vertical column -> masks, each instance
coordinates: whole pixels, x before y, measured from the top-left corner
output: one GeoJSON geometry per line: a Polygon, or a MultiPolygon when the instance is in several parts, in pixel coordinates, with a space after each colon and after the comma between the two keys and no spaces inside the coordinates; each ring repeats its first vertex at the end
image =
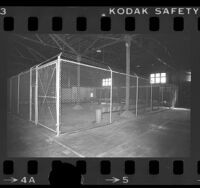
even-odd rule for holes
{"type": "Polygon", "coordinates": [[[35,78],[35,123],[37,126],[38,122],[38,75],[39,77],[38,70],[38,64],[35,69],[35,73],[36,77],[35,78]]]}
{"type": "Polygon", "coordinates": [[[152,83],[150,85],[151,91],[150,91],[151,93],[151,97],[150,101],[151,105],[151,110],[153,110],[153,92],[152,83]]]}
{"type": "Polygon", "coordinates": [[[137,75],[136,82],[136,117],[138,114],[138,77],[137,75]]]}
{"type": "Polygon", "coordinates": [[[56,136],[59,136],[60,134],[60,122],[61,110],[60,112],[61,107],[60,104],[61,106],[60,102],[61,94],[60,96],[61,90],[60,85],[61,87],[60,81],[61,83],[61,73],[60,75],[61,70],[60,65],[61,67],[60,63],[61,65],[61,60],[60,58],[61,54],[60,56],[59,54],[58,59],[56,63],[56,121],[57,119],[56,124],[56,132],[57,132],[56,136]]]}
{"type": "MultiPolygon", "coordinates": [[[[80,102],[80,65],[78,65],[77,70],[77,104],[81,103],[80,102]]],[[[77,61],[79,64],[81,60],[81,56],[77,56],[77,61]]]]}
{"type": "Polygon", "coordinates": [[[173,93],[172,104],[172,106],[170,107],[175,108],[177,102],[177,98],[178,94],[177,96],[178,92],[176,91],[178,91],[176,86],[174,85],[173,85],[172,89],[173,93]]]}
{"type": "Polygon", "coordinates": [[[111,69],[110,70],[111,76],[111,80],[110,93],[110,125],[112,122],[112,99],[113,95],[112,97],[113,82],[113,73],[111,69]]]}
{"type": "Polygon", "coordinates": [[[131,38],[128,36],[125,37],[126,44],[125,42],[126,50],[126,111],[130,110],[129,109],[129,105],[130,91],[130,75],[129,77],[130,73],[130,54],[131,42],[131,38]]]}
{"type": "Polygon", "coordinates": [[[18,78],[17,76],[18,80],[18,82],[17,87],[18,85],[17,94],[17,114],[19,114],[19,107],[20,103],[19,105],[20,95],[20,74],[22,73],[18,74],[18,78]]]}
{"type": "Polygon", "coordinates": [[[32,68],[30,68],[30,92],[29,105],[29,119],[31,122],[32,118],[32,68]]]}
{"type": "Polygon", "coordinates": [[[177,84],[176,87],[176,100],[175,107],[178,105],[179,101],[179,88],[177,84]]]}
{"type": "Polygon", "coordinates": [[[146,104],[145,111],[148,109],[149,105],[149,92],[148,83],[145,83],[146,93],[146,97],[145,101],[146,99],[146,104]]]}
{"type": "Polygon", "coordinates": [[[164,88],[165,87],[161,86],[161,103],[163,107],[163,92],[164,88]]]}
{"type": "MultiPolygon", "coordinates": [[[[76,101],[77,99],[76,104],[73,108],[73,109],[78,110],[82,109],[82,106],[80,104],[80,64],[78,64],[77,67],[77,94],[76,101]]],[[[80,63],[81,61],[81,56],[79,55],[77,55],[77,63],[80,63]]]]}
{"type": "Polygon", "coordinates": [[[126,54],[126,85],[125,106],[125,110],[120,116],[127,118],[133,117],[133,114],[130,110],[129,112],[130,98],[130,65],[131,55],[130,51],[131,49],[131,36],[127,35],[125,35],[124,40],[125,40],[126,54]]]}

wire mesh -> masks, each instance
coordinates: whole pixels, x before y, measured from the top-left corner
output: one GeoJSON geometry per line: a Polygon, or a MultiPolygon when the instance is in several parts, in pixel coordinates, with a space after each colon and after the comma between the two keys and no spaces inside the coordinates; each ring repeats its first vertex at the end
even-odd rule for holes
{"type": "Polygon", "coordinates": [[[118,112],[120,115],[123,111],[127,110],[132,111],[134,114],[136,111],[136,77],[134,77],[130,75],[122,74],[117,72],[113,72],[113,93],[112,97],[113,103],[113,112],[118,112]],[[126,84],[126,80],[128,76],[129,78],[129,88],[127,91],[126,84]],[[126,93],[127,92],[128,90],[128,93],[126,93]],[[128,96],[126,95],[128,94],[128,96]],[[126,98],[128,97],[128,99],[126,98]]]}
{"type": "Polygon", "coordinates": [[[151,110],[151,86],[149,80],[139,77],[138,80],[138,113],[141,114],[145,113],[151,110]]]}
{"type": "Polygon", "coordinates": [[[160,105],[161,98],[160,93],[161,93],[160,90],[160,85],[153,85],[152,83],[152,110],[156,110],[159,109],[160,105]]]}
{"type": "Polygon", "coordinates": [[[136,111],[138,107],[137,91],[137,85],[138,85],[137,81],[137,77],[129,76],[130,78],[130,89],[129,94],[130,92],[129,97],[129,110],[130,110],[135,114],[138,112],[136,111]]]}
{"type": "Polygon", "coordinates": [[[29,113],[30,107],[29,109],[30,101],[30,71],[29,71],[19,74],[19,115],[23,117],[25,119],[29,119],[29,113]]]}
{"type": "Polygon", "coordinates": [[[60,67],[58,66],[59,59],[35,67],[26,72],[24,72],[10,78],[8,82],[8,97],[9,111],[15,114],[21,115],[24,119],[28,119],[45,127],[50,130],[58,133],[58,127],[60,127],[60,133],[68,133],[106,125],[120,119],[123,112],[127,110],[137,115],[142,115],[149,111],[159,109],[160,106],[165,106],[170,107],[175,105],[177,98],[177,87],[169,84],[150,84],[149,80],[143,78],[125,74],[108,69],[92,66],[72,61],[61,59],[60,67]]]}
{"type": "Polygon", "coordinates": [[[56,62],[58,61],[54,61],[49,63],[38,67],[38,91],[37,95],[39,96],[36,96],[38,100],[38,123],[55,132],[56,132],[56,123],[57,119],[56,110],[56,62]]]}
{"type": "Polygon", "coordinates": [[[173,104],[176,99],[176,94],[177,88],[175,86],[169,85],[162,85],[160,88],[160,90],[161,102],[160,102],[162,106],[169,107],[171,107],[175,105],[173,104]]]}
{"type": "Polygon", "coordinates": [[[101,124],[105,124],[109,123],[110,101],[110,86],[111,88],[110,82],[111,74],[109,70],[96,68],[91,66],[81,65],[77,63],[73,63],[69,61],[63,61],[62,59],[61,64],[61,132],[66,132],[85,129],[91,127],[95,127],[101,125],[96,122],[96,110],[101,110],[101,124]]]}
{"type": "Polygon", "coordinates": [[[11,83],[12,87],[11,92],[11,111],[13,114],[17,114],[18,112],[18,76],[16,75],[17,76],[13,76],[11,79],[11,83]]]}

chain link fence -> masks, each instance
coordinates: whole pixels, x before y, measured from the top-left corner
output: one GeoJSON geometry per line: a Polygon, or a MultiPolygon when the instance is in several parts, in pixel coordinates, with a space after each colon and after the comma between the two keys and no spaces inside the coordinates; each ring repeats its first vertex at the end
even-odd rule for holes
{"type": "Polygon", "coordinates": [[[36,84],[37,88],[37,98],[38,100],[37,105],[38,111],[37,115],[38,115],[37,119],[38,123],[39,124],[55,132],[57,131],[57,121],[56,96],[56,64],[57,60],[52,62],[42,65],[36,68],[37,72],[36,84]]]}
{"type": "Polygon", "coordinates": [[[75,62],[67,60],[61,60],[61,124],[60,128],[61,132],[68,132],[77,131],[98,126],[104,124],[108,124],[110,120],[109,117],[111,97],[110,94],[110,82],[111,74],[109,70],[82,64],[75,62]],[[101,110],[102,114],[101,121],[99,125],[96,121],[96,111],[101,110]]]}
{"type": "Polygon", "coordinates": [[[152,110],[153,103],[152,105],[151,101],[152,102],[151,100],[152,98],[152,94],[151,92],[152,86],[149,82],[149,80],[139,77],[138,80],[138,100],[137,104],[138,103],[137,107],[138,111],[138,114],[142,114],[152,110]]]}
{"type": "Polygon", "coordinates": [[[119,120],[128,111],[135,117],[142,115],[153,110],[158,110],[161,106],[170,107],[174,106],[177,94],[177,87],[167,84],[150,84],[150,80],[133,75],[129,75],[112,70],[110,67],[102,68],[81,63],[81,58],[74,61],[63,59],[59,56],[52,60],[38,65],[31,68],[27,71],[11,77],[8,82],[8,98],[9,112],[20,115],[23,119],[28,119],[38,125],[38,124],[52,131],[58,135],[68,133],[89,129],[110,124],[119,120]]]}
{"type": "Polygon", "coordinates": [[[18,75],[19,77],[19,83],[18,81],[19,87],[19,107],[18,112],[21,117],[28,120],[30,116],[29,117],[30,111],[29,113],[30,109],[30,71],[26,71],[28,72],[24,72],[18,75]]]}

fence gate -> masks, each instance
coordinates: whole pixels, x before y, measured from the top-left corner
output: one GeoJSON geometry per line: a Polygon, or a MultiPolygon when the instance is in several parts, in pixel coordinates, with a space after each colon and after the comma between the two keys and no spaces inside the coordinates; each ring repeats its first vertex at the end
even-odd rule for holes
{"type": "Polygon", "coordinates": [[[35,94],[32,95],[35,96],[36,100],[35,99],[36,111],[36,123],[37,123],[45,127],[54,132],[57,132],[57,125],[56,127],[57,121],[57,108],[56,81],[56,68],[57,60],[56,60],[36,68],[36,88],[35,94]]]}

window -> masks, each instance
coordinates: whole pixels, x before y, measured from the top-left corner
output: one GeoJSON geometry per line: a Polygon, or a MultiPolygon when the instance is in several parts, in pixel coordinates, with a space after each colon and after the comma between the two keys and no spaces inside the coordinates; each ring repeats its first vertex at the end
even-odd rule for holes
{"type": "Polygon", "coordinates": [[[186,81],[191,82],[191,72],[186,72],[186,81]]]}
{"type": "Polygon", "coordinates": [[[106,78],[102,80],[102,86],[111,86],[111,78],[106,78]]]}
{"type": "Polygon", "coordinates": [[[152,73],[154,74],[150,74],[150,83],[153,84],[166,83],[166,73],[152,73]]]}
{"type": "Polygon", "coordinates": [[[90,95],[91,98],[95,97],[94,96],[93,92],[91,92],[90,95]]]}

